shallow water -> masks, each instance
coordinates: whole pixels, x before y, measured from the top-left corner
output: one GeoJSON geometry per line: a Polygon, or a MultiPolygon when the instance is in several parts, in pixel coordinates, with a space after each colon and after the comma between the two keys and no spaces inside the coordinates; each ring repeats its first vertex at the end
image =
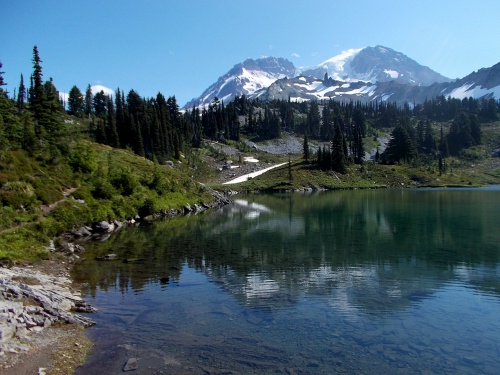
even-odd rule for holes
{"type": "Polygon", "coordinates": [[[92,244],[86,254],[87,259],[75,268],[75,279],[88,283],[87,300],[100,310],[93,317],[98,323],[87,333],[97,344],[79,374],[120,374],[128,358],[137,358],[137,374],[212,374],[227,373],[256,374],[337,374],[497,374],[500,364],[500,189],[479,189],[343,191],[305,195],[290,194],[235,196],[235,203],[219,210],[123,230],[105,242],[92,244]],[[111,253],[119,255],[116,261],[95,261],[94,257],[111,253]]]}

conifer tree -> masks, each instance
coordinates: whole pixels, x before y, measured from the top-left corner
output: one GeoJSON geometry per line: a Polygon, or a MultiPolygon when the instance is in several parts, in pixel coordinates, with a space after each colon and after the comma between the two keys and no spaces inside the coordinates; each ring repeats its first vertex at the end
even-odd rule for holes
{"type": "Polygon", "coordinates": [[[384,154],[385,154],[385,158],[389,163],[404,162],[408,162],[412,160],[416,155],[416,150],[412,140],[406,129],[401,125],[397,125],[391,133],[391,139],[390,139],[384,154]]]}
{"type": "Polygon", "coordinates": [[[481,137],[482,139],[481,128],[480,123],[478,117],[475,115],[471,115],[469,116],[470,128],[470,134],[474,145],[478,145],[481,144],[481,137]]]}
{"type": "Polygon", "coordinates": [[[425,124],[424,133],[423,143],[422,147],[422,151],[425,151],[426,153],[430,153],[435,151],[436,147],[436,140],[432,132],[431,122],[428,119],[425,124]]]}
{"type": "Polygon", "coordinates": [[[318,150],[316,155],[317,159],[316,162],[317,160],[317,165],[321,167],[322,165],[322,161],[323,157],[322,153],[321,149],[322,151],[321,147],[318,147],[318,150]]]}
{"type": "Polygon", "coordinates": [[[35,134],[39,137],[43,136],[43,125],[45,114],[44,110],[45,94],[43,86],[43,82],[42,77],[43,77],[41,64],[42,60],[40,59],[38,49],[36,44],[33,49],[33,64],[32,85],[30,92],[30,105],[34,115],[35,123],[35,134]]]}
{"type": "Polygon", "coordinates": [[[140,156],[144,156],[144,147],[142,135],[140,130],[140,126],[135,122],[133,114],[130,117],[130,121],[131,135],[132,133],[134,137],[133,140],[133,148],[134,152],[140,156]]]}
{"type": "Polygon", "coordinates": [[[107,96],[102,89],[101,91],[96,93],[93,97],[92,102],[93,113],[98,117],[103,118],[105,118],[106,114],[107,106],[107,101],[108,103],[107,96]]]}
{"type": "Polygon", "coordinates": [[[19,90],[18,88],[17,106],[19,113],[23,113],[22,112],[24,108],[24,104],[26,99],[26,88],[24,84],[23,76],[21,73],[20,81],[19,90]]]}
{"type": "Polygon", "coordinates": [[[92,112],[92,106],[93,98],[91,86],[92,85],[88,84],[85,94],[84,103],[84,111],[87,116],[91,116],[90,115],[92,112]]]}
{"type": "Polygon", "coordinates": [[[352,150],[353,148],[353,153],[354,163],[358,164],[362,164],[363,163],[364,155],[365,151],[364,150],[363,138],[361,126],[360,127],[357,123],[353,121],[353,145],[352,150]]]}
{"type": "Polygon", "coordinates": [[[119,147],[120,145],[118,131],[117,133],[116,118],[115,111],[111,97],[107,96],[107,135],[106,133],[108,144],[113,147],[119,147]]]}
{"type": "Polygon", "coordinates": [[[332,169],[340,173],[346,173],[347,169],[347,161],[344,148],[346,141],[343,133],[340,126],[336,126],[333,139],[331,143],[332,147],[331,155],[332,165],[332,169]]]}
{"type": "Polygon", "coordinates": [[[79,117],[84,114],[84,106],[85,104],[84,97],[79,88],[75,85],[70,89],[70,90],[68,94],[68,112],[73,115],[79,117]]]}
{"type": "Polygon", "coordinates": [[[467,148],[473,145],[474,141],[471,134],[471,130],[469,117],[462,111],[453,121],[450,127],[450,130],[447,139],[451,154],[454,155],[458,154],[463,148],[467,148]]]}
{"type": "MultiPolygon", "coordinates": [[[[6,84],[4,81],[3,74],[6,72],[0,71],[0,94],[6,96],[7,96],[5,92],[2,87],[3,86],[7,85],[6,84]]],[[[1,70],[3,65],[1,61],[0,60],[0,68],[1,70]]]]}
{"type": "Polygon", "coordinates": [[[307,132],[304,137],[303,146],[303,156],[307,163],[308,161],[309,163],[310,155],[310,151],[308,139],[307,132]]]}

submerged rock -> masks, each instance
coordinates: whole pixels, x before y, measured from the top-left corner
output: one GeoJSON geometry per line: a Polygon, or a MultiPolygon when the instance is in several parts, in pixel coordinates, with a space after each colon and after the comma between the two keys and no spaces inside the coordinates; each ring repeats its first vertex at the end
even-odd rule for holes
{"type": "Polygon", "coordinates": [[[137,370],[139,366],[138,367],[138,362],[136,358],[129,358],[125,364],[123,368],[124,373],[125,372],[137,370]]]}
{"type": "Polygon", "coordinates": [[[118,258],[117,254],[112,253],[96,257],[96,260],[106,261],[113,260],[117,260],[118,258]]]}

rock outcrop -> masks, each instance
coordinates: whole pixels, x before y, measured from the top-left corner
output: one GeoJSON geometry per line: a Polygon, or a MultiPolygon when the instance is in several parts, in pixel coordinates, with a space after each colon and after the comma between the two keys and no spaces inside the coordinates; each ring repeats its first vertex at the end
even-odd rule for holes
{"type": "Polygon", "coordinates": [[[91,319],[76,312],[95,312],[93,308],[84,302],[79,293],[71,289],[71,281],[68,277],[48,275],[28,267],[21,268],[17,267],[9,268],[0,268],[0,355],[7,353],[13,353],[30,349],[24,342],[29,342],[29,336],[41,331],[57,322],[64,322],[89,327],[96,323],[91,319]]]}

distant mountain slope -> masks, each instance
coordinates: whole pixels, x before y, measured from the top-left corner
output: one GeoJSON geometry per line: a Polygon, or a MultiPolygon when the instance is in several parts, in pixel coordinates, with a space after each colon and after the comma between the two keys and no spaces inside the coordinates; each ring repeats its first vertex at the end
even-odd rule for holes
{"type": "Polygon", "coordinates": [[[258,91],[254,94],[249,96],[251,98],[259,98],[263,100],[270,100],[275,99],[296,101],[334,99],[342,101],[389,101],[401,104],[406,102],[413,103],[422,103],[425,99],[443,95],[443,91],[448,87],[448,83],[435,83],[429,86],[418,86],[401,83],[394,81],[373,83],[362,81],[354,81],[350,82],[338,81],[332,79],[322,80],[316,78],[300,76],[294,78],[277,80],[267,88],[258,91]]]}
{"type": "Polygon", "coordinates": [[[419,64],[405,55],[390,48],[379,46],[348,50],[323,62],[316,66],[307,68],[295,68],[291,62],[285,59],[271,57],[255,60],[249,59],[242,63],[236,65],[225,75],[221,77],[199,97],[187,103],[184,108],[188,109],[194,106],[206,106],[216,97],[227,102],[236,96],[244,94],[250,98],[294,100],[319,100],[333,98],[338,100],[381,101],[419,103],[440,95],[462,98],[471,96],[475,98],[488,97],[500,98],[500,63],[490,68],[481,69],[460,80],[453,81],[425,66],[419,64]]]}
{"type": "Polygon", "coordinates": [[[489,68],[484,68],[470,74],[463,78],[458,80],[447,86],[447,88],[443,91],[443,95],[446,97],[450,96],[456,98],[462,99],[468,97],[478,98],[485,97],[494,97],[498,99],[500,98],[500,62],[489,68]]]}
{"type": "Polygon", "coordinates": [[[252,94],[260,89],[268,87],[277,79],[295,75],[296,70],[292,62],[282,58],[268,57],[255,60],[249,58],[242,63],[236,65],[227,73],[221,77],[198,97],[188,102],[184,107],[189,109],[194,106],[204,106],[209,104],[215,97],[226,102],[230,101],[236,96],[247,95],[252,94]]]}
{"type": "Polygon", "coordinates": [[[462,99],[468,97],[472,97],[476,99],[493,97],[500,98],[500,62],[490,68],[484,68],[457,81],[436,83],[426,86],[419,86],[393,81],[377,82],[355,81],[347,82],[330,79],[321,79],[301,76],[293,78],[277,80],[267,88],[257,91],[252,97],[258,97],[263,100],[279,99],[284,100],[319,100],[332,98],[343,101],[391,101],[399,104],[408,103],[422,103],[427,99],[442,96],[462,99]]]}

